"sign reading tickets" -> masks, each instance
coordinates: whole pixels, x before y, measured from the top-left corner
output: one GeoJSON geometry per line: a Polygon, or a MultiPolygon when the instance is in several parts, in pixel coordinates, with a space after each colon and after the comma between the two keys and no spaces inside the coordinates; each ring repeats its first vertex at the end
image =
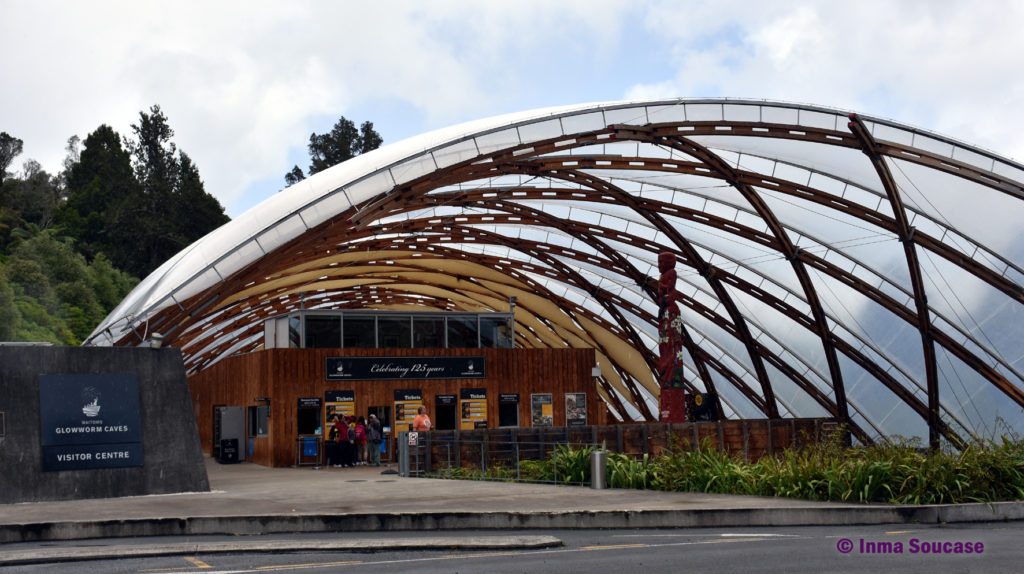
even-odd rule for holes
{"type": "Polygon", "coordinates": [[[461,415],[460,430],[487,429],[487,408],[486,389],[480,388],[472,388],[470,389],[461,389],[460,393],[461,415]]]}
{"type": "Polygon", "coordinates": [[[395,424],[396,430],[400,428],[399,425],[406,425],[406,430],[413,431],[413,422],[417,414],[419,407],[423,405],[422,398],[422,391],[418,390],[395,390],[395,424]]]}
{"type": "Polygon", "coordinates": [[[479,356],[471,357],[330,357],[326,359],[326,380],[407,380],[430,379],[482,379],[485,375],[484,357],[479,356]]]}
{"type": "Polygon", "coordinates": [[[56,471],[130,467],[143,466],[143,452],[138,380],[133,374],[60,374],[40,376],[40,433],[43,471],[56,471]]]}
{"type": "Polygon", "coordinates": [[[553,416],[553,395],[549,393],[531,394],[531,423],[533,427],[550,427],[554,425],[553,416]]]}
{"type": "Polygon", "coordinates": [[[334,390],[325,392],[324,401],[324,429],[328,429],[333,423],[334,416],[344,417],[349,416],[354,416],[355,412],[355,395],[354,390],[334,390]]]}

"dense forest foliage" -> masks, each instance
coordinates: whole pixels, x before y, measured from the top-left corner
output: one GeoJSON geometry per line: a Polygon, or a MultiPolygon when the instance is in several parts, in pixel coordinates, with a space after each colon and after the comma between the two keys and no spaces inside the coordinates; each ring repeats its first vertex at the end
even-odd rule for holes
{"type": "Polygon", "coordinates": [[[228,221],[222,205],[206,191],[197,167],[185,152],[177,149],[172,140],[174,133],[159,105],[142,112],[128,137],[103,124],[81,141],[76,135],[69,139],[61,172],[51,175],[32,159],[24,161],[20,170],[12,171],[15,160],[22,154],[23,140],[0,131],[0,341],[48,341],[59,344],[79,344],[140,279],[192,242],[228,221]]]}

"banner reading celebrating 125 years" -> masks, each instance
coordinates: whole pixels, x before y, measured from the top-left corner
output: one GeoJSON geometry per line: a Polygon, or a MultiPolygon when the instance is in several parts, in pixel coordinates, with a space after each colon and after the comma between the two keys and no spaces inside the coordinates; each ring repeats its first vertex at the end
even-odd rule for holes
{"type": "Polygon", "coordinates": [[[126,467],[143,466],[143,451],[138,382],[136,376],[125,374],[59,374],[40,376],[40,421],[43,471],[55,471],[126,467]]]}
{"type": "Polygon", "coordinates": [[[400,380],[423,379],[480,379],[485,377],[485,365],[483,356],[470,357],[330,357],[326,359],[326,380],[400,380]]]}

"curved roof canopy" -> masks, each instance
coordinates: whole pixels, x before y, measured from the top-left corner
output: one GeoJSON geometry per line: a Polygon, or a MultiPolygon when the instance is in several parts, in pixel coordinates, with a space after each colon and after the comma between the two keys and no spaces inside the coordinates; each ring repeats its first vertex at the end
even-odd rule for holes
{"type": "Polygon", "coordinates": [[[656,255],[666,249],[678,254],[688,386],[718,392],[727,417],[839,417],[863,440],[897,434],[950,440],[1024,431],[1024,267],[1024,166],[983,150],[890,121],[817,107],[758,101],[681,99],[584,105],[531,111],[462,124],[392,144],[328,169],[277,194],[187,248],[140,283],[94,332],[87,344],[137,345],[157,330],[182,351],[192,373],[228,356],[261,348],[263,319],[293,309],[393,309],[506,310],[508,296],[518,296],[517,345],[525,347],[594,347],[602,370],[597,389],[613,413],[624,419],[652,419],[656,410],[656,255]]]}

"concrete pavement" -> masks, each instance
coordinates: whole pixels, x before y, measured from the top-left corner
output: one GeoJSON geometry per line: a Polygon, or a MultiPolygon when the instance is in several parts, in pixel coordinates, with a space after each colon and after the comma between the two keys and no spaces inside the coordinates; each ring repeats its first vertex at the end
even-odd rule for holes
{"type": "Polygon", "coordinates": [[[363,467],[348,469],[272,469],[252,464],[220,465],[206,459],[212,492],[154,496],[0,505],[0,543],[121,537],[394,530],[621,528],[934,523],[1024,520],[1024,503],[906,506],[827,503],[775,498],[629,490],[594,490],[584,487],[410,478],[381,474],[381,468],[363,467]]]}

